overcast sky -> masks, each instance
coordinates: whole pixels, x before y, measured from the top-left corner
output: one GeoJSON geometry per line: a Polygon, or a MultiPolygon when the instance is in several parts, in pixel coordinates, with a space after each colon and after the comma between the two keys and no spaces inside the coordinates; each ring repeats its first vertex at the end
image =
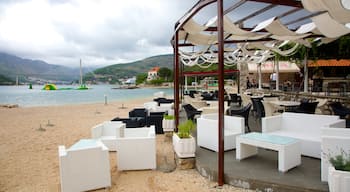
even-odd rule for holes
{"type": "Polygon", "coordinates": [[[195,4],[198,0],[10,0],[6,1],[0,0],[0,51],[26,58],[43,60],[51,64],[55,64],[78,67],[80,57],[84,66],[107,65],[133,61],[160,54],[172,53],[170,42],[175,22],[195,4]]]}

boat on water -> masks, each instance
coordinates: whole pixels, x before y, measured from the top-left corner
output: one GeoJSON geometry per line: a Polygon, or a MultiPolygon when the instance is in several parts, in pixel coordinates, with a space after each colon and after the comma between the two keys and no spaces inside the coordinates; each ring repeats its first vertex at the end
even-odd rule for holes
{"type": "Polygon", "coordinates": [[[114,89],[134,89],[141,88],[135,85],[122,85],[120,86],[111,88],[114,89]]]}
{"type": "Polygon", "coordinates": [[[90,88],[88,86],[84,84],[79,84],[81,85],[77,88],[75,89],[78,90],[87,90],[90,88]]]}
{"type": "Polygon", "coordinates": [[[85,84],[83,82],[82,76],[83,78],[82,69],[82,61],[80,58],[80,73],[79,88],[78,86],[77,90],[87,90],[90,88],[85,84]]]}

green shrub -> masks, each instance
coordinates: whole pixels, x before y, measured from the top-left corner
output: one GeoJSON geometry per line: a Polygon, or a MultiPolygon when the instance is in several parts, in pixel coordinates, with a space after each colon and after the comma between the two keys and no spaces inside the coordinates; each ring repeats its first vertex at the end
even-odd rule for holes
{"type": "Polygon", "coordinates": [[[190,138],[191,136],[191,131],[195,128],[195,124],[192,120],[188,120],[178,125],[178,131],[177,135],[181,138],[190,138]]]}
{"type": "Polygon", "coordinates": [[[333,165],[336,170],[346,171],[350,171],[350,154],[348,154],[344,151],[342,149],[341,154],[340,154],[329,158],[329,162],[333,165]]]}
{"type": "Polygon", "coordinates": [[[168,115],[166,114],[162,117],[166,120],[174,120],[175,118],[175,116],[173,115],[168,115]]]}

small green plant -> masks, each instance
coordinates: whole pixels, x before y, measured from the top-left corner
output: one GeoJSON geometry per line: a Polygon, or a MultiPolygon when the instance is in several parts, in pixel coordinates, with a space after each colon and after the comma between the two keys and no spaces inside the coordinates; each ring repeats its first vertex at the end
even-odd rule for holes
{"type": "Polygon", "coordinates": [[[174,115],[168,115],[166,114],[163,116],[164,120],[174,120],[175,119],[174,115]]]}
{"type": "Polygon", "coordinates": [[[347,153],[343,150],[341,150],[341,154],[334,156],[333,157],[329,155],[329,161],[336,170],[345,171],[350,171],[350,152],[349,154],[347,153]]]}
{"type": "Polygon", "coordinates": [[[195,127],[195,123],[191,120],[187,120],[187,121],[180,123],[178,127],[178,131],[177,135],[181,138],[190,138],[191,132],[195,127]]]}

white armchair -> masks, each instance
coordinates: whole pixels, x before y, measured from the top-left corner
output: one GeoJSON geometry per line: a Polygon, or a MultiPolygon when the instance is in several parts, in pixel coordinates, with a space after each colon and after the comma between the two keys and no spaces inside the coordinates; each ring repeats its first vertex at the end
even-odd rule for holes
{"type": "MultiPolygon", "coordinates": [[[[213,114],[207,114],[201,115],[201,117],[197,119],[197,145],[218,152],[218,114],[213,114]]],[[[244,117],[229,116],[225,115],[224,118],[224,150],[231,150],[236,148],[236,137],[241,134],[244,134],[245,128],[244,117]]]]}
{"type": "Polygon", "coordinates": [[[93,139],[97,139],[101,140],[104,145],[110,150],[108,151],[116,151],[116,138],[120,137],[121,133],[122,135],[124,131],[126,125],[120,121],[106,121],[102,123],[97,125],[92,128],[91,133],[93,139]]]}
{"type": "Polygon", "coordinates": [[[58,149],[59,157],[60,178],[61,182],[61,192],[80,191],[84,191],[102,188],[111,186],[110,163],[109,158],[109,154],[108,150],[101,141],[92,139],[83,139],[76,143],[68,149],[61,145],[58,149]]]}
{"type": "Polygon", "coordinates": [[[135,170],[152,169],[156,169],[156,145],[155,128],[152,124],[152,126],[143,128],[131,128],[125,129],[124,137],[117,138],[117,164],[118,170],[135,170]]]}

